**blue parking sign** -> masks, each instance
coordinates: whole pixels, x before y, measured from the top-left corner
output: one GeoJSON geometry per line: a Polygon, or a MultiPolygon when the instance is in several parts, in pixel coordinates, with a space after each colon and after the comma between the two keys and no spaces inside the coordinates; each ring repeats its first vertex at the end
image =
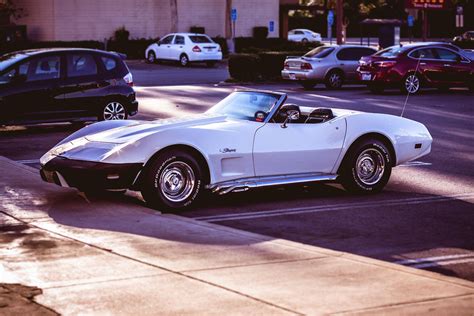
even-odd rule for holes
{"type": "Polygon", "coordinates": [[[274,32],[274,21],[270,21],[269,24],[269,32],[274,32]]]}
{"type": "Polygon", "coordinates": [[[407,23],[409,27],[413,27],[414,25],[414,17],[412,15],[408,15],[407,19],[407,23]]]}
{"type": "Polygon", "coordinates": [[[334,21],[334,14],[332,10],[329,10],[328,13],[327,18],[327,22],[329,25],[333,25],[334,21]]]}
{"type": "Polygon", "coordinates": [[[237,19],[237,9],[233,8],[231,10],[231,19],[232,21],[236,21],[237,19]]]}

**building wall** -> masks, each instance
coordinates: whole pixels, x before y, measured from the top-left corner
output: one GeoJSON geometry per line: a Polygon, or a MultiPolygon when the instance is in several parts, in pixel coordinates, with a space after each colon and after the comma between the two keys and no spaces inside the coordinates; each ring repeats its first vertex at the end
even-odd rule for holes
{"type": "MultiPolygon", "coordinates": [[[[17,20],[16,24],[26,24],[29,38],[36,41],[55,41],[102,40],[113,37],[115,30],[123,26],[129,31],[131,38],[152,38],[161,37],[171,31],[171,0],[14,0],[18,7],[26,8],[27,16],[17,20]]],[[[220,36],[225,37],[226,0],[176,0],[178,11],[178,32],[188,32],[191,26],[202,26],[210,36],[220,36]]],[[[233,0],[232,6],[238,10],[238,18],[236,22],[236,36],[252,36],[252,30],[254,26],[269,26],[269,21],[274,21],[275,29],[269,36],[278,37],[279,9],[279,0],[233,0]]]]}

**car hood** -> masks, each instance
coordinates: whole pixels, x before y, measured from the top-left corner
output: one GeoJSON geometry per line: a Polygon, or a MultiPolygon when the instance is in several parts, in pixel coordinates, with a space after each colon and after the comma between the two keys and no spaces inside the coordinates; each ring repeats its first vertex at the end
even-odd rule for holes
{"type": "Polygon", "coordinates": [[[115,128],[89,135],[85,137],[88,141],[121,144],[134,141],[147,136],[164,130],[198,126],[202,126],[225,121],[227,117],[223,115],[209,114],[199,114],[201,115],[196,115],[177,118],[163,119],[152,121],[136,121],[129,125],[115,128]]]}

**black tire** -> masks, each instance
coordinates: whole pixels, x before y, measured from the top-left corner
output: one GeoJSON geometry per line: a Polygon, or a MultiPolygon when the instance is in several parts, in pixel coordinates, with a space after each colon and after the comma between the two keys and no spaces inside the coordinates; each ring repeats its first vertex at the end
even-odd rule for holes
{"type": "Polygon", "coordinates": [[[180,57],[180,58],[179,62],[182,67],[185,67],[189,65],[189,58],[186,54],[182,54],[180,57]]]}
{"type": "Polygon", "coordinates": [[[128,118],[128,115],[127,108],[122,100],[110,100],[104,103],[106,104],[101,108],[101,111],[98,115],[98,119],[99,121],[110,120],[124,120],[128,118]]]}
{"type": "Polygon", "coordinates": [[[316,84],[317,83],[311,82],[304,82],[304,81],[300,83],[305,90],[310,90],[314,88],[316,84]]]}
{"type": "Polygon", "coordinates": [[[348,192],[359,194],[364,194],[380,192],[385,186],[390,178],[392,166],[392,158],[387,147],[382,141],[375,139],[369,139],[358,143],[346,154],[341,167],[339,181],[348,192]]]}
{"type": "Polygon", "coordinates": [[[380,84],[370,84],[367,86],[370,91],[375,94],[380,94],[384,92],[384,86],[380,84]]]}
{"type": "Polygon", "coordinates": [[[325,84],[327,89],[340,89],[342,86],[344,81],[344,77],[342,72],[338,70],[331,70],[326,76],[325,80],[325,84]]]}
{"type": "Polygon", "coordinates": [[[152,51],[151,50],[148,54],[146,62],[152,64],[157,62],[157,61],[155,53],[152,51]]]}
{"type": "Polygon", "coordinates": [[[161,154],[148,164],[141,179],[141,192],[147,204],[152,208],[164,211],[177,211],[191,208],[199,200],[205,188],[205,184],[203,170],[194,156],[184,151],[174,150],[170,150],[161,154]]]}
{"type": "Polygon", "coordinates": [[[206,61],[206,66],[210,68],[214,67],[216,64],[216,62],[214,61],[208,61],[207,63],[206,61]]]}
{"type": "Polygon", "coordinates": [[[308,41],[308,39],[306,38],[304,38],[300,41],[303,43],[307,43],[308,41]]]}
{"type": "Polygon", "coordinates": [[[406,94],[410,93],[411,94],[417,94],[420,90],[422,86],[422,82],[421,78],[419,74],[413,73],[411,73],[406,75],[403,79],[401,83],[401,87],[400,88],[402,93],[406,94]]]}

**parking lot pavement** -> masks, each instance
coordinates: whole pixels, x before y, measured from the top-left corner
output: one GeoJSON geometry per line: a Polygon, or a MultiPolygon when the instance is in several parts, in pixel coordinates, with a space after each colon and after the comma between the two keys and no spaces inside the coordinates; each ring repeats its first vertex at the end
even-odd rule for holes
{"type": "Polygon", "coordinates": [[[61,314],[210,314],[283,314],[386,313],[390,314],[411,313],[448,313],[468,316],[474,308],[474,283],[354,255],[197,221],[174,215],[163,215],[145,208],[126,196],[118,200],[104,197],[89,201],[73,190],[42,183],[36,170],[0,157],[0,214],[1,242],[7,246],[0,249],[0,283],[12,282],[39,287],[44,293],[35,297],[38,303],[61,314]]]}
{"type": "MultiPolygon", "coordinates": [[[[351,196],[336,185],[293,186],[254,191],[213,198],[200,208],[181,215],[203,221],[306,244],[361,255],[470,280],[474,280],[474,217],[473,213],[474,173],[472,166],[474,154],[474,140],[472,125],[474,114],[474,97],[466,90],[452,90],[448,92],[425,90],[419,95],[409,97],[404,117],[420,121],[428,127],[434,138],[432,153],[422,158],[421,163],[402,166],[395,168],[388,186],[382,193],[368,197],[351,196]]],[[[206,84],[151,87],[137,87],[137,93],[140,103],[140,111],[136,118],[148,120],[165,117],[191,114],[204,111],[237,87],[206,84]]],[[[360,86],[348,86],[339,91],[329,91],[319,86],[307,92],[295,84],[282,84],[245,86],[245,87],[280,91],[289,93],[289,101],[302,105],[336,107],[400,115],[406,97],[394,90],[381,95],[373,95],[360,86]]],[[[0,131],[0,154],[29,165],[37,167],[39,157],[54,144],[78,128],[70,125],[14,127],[0,131]]],[[[139,204],[141,200],[135,199],[133,203],[139,204]]]]}

